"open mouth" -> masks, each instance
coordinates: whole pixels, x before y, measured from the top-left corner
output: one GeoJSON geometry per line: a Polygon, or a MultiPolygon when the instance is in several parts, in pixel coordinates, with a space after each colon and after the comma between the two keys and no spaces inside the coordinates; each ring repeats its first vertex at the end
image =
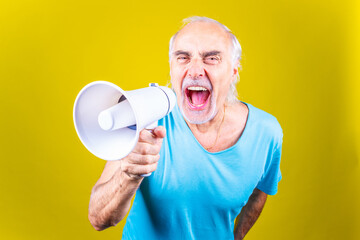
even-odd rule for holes
{"type": "Polygon", "coordinates": [[[210,95],[210,91],[207,89],[203,87],[197,86],[189,86],[191,87],[187,87],[185,91],[187,101],[191,109],[198,110],[199,110],[205,107],[208,101],[210,95]]]}

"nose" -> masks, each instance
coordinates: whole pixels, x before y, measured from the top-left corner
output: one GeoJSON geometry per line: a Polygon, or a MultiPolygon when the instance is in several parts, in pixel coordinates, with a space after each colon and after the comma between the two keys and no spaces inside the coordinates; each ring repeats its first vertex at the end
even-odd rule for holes
{"type": "Polygon", "coordinates": [[[205,72],[201,62],[198,60],[194,60],[190,65],[187,72],[188,77],[192,78],[193,79],[197,79],[203,77],[205,74],[205,72]]]}

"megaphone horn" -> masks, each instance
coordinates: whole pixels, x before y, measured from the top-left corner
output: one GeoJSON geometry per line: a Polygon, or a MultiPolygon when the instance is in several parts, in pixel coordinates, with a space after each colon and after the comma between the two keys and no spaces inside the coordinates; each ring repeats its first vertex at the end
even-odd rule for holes
{"type": "Polygon", "coordinates": [[[100,158],[106,160],[118,160],[123,158],[129,154],[138,142],[139,132],[146,127],[150,126],[155,127],[158,120],[170,113],[176,103],[176,97],[174,93],[171,89],[155,84],[150,84],[150,87],[129,91],[125,91],[116,85],[112,83],[104,81],[95,81],[85,86],[78,95],[75,101],[73,114],[75,129],[81,141],[84,145],[91,153],[100,158]]]}

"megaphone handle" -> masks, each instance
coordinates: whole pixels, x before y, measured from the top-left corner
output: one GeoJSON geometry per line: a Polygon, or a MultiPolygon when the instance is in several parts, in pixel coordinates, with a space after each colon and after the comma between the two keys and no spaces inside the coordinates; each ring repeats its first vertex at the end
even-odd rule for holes
{"type": "MultiPolygon", "coordinates": [[[[155,122],[154,122],[147,126],[146,129],[147,130],[151,132],[153,135],[154,130],[158,125],[157,121],[155,122]]],[[[139,175],[142,177],[147,177],[151,175],[151,173],[147,173],[149,174],[145,174],[139,175]]]]}

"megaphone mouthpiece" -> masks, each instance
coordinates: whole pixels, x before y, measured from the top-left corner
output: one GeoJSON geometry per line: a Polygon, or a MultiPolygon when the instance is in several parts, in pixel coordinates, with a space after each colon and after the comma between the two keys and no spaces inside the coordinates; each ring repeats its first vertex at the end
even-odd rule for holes
{"type": "Polygon", "coordinates": [[[106,131],[114,130],[134,125],[136,124],[136,120],[132,109],[130,104],[128,100],[124,100],[119,103],[101,112],[100,113],[98,117],[98,121],[101,128],[106,131]]]}
{"type": "Polygon", "coordinates": [[[101,128],[106,131],[112,130],[114,125],[114,121],[113,117],[109,111],[105,110],[101,112],[98,117],[98,121],[101,128]]]}

